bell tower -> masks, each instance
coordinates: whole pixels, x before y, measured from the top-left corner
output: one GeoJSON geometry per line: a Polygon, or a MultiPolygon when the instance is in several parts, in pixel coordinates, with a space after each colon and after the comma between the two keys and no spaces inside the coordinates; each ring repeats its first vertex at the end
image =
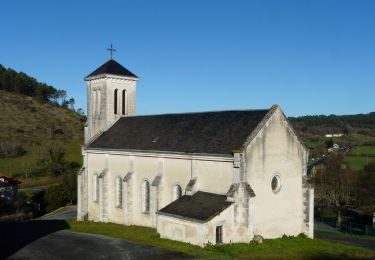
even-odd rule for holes
{"type": "Polygon", "coordinates": [[[112,58],[112,44],[111,47],[111,59],[98,68],[87,76],[85,78],[87,85],[87,123],[85,127],[85,145],[93,138],[104,131],[122,116],[136,115],[136,83],[139,78],[134,74],[121,65],[112,58]]]}

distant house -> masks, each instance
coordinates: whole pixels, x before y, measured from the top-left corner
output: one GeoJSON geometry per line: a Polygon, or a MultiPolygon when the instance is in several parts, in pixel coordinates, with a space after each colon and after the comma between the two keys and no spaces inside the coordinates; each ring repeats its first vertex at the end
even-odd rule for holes
{"type": "Polygon", "coordinates": [[[331,134],[325,134],[325,137],[329,138],[336,137],[338,138],[343,136],[343,133],[335,133],[331,134]]]}
{"type": "Polygon", "coordinates": [[[11,202],[12,201],[14,201],[17,197],[18,189],[18,185],[21,183],[13,178],[9,177],[8,177],[0,173],[0,199],[4,199],[11,202]]]}

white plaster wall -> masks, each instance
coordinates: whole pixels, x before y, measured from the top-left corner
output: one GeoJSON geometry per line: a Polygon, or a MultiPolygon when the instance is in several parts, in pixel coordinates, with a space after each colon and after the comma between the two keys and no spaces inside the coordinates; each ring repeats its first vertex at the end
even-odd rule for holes
{"type": "MultiPolygon", "coordinates": [[[[108,169],[105,178],[107,186],[106,207],[108,221],[123,224],[127,223],[129,224],[145,226],[153,226],[152,215],[156,212],[142,213],[142,181],[147,180],[150,184],[150,190],[154,188],[151,185],[157,175],[162,175],[161,182],[157,188],[158,200],[158,210],[169,204],[173,201],[173,187],[177,184],[181,186],[183,196],[186,188],[189,181],[192,177],[192,159],[188,158],[184,159],[178,158],[164,158],[157,155],[153,157],[145,156],[132,156],[124,154],[118,154],[92,153],[88,152],[88,197],[89,195],[88,204],[89,219],[99,221],[99,202],[93,202],[93,176],[95,173],[99,174],[107,167],[108,169]],[[134,171],[130,180],[131,184],[131,203],[132,207],[129,211],[131,212],[130,222],[125,220],[125,208],[124,200],[121,208],[116,207],[116,197],[115,182],[118,175],[123,179],[127,173],[132,170],[134,171]],[[133,160],[133,169],[130,169],[131,160],[133,160]],[[160,162],[163,166],[160,170],[160,162]]],[[[198,179],[197,184],[202,190],[220,194],[224,194],[228,191],[233,175],[232,162],[210,161],[203,160],[198,160],[198,179]]],[[[150,202],[154,200],[150,197],[150,202]]]]}
{"type": "Polygon", "coordinates": [[[197,184],[198,186],[198,190],[213,193],[220,194],[224,194],[228,191],[230,186],[233,182],[233,162],[228,162],[206,161],[198,161],[198,180],[197,184]]]}
{"type": "Polygon", "coordinates": [[[164,238],[189,243],[200,246],[204,246],[206,242],[207,232],[207,223],[200,223],[189,221],[182,219],[171,217],[163,215],[158,215],[157,230],[161,238],[164,238]]]}
{"type": "Polygon", "coordinates": [[[88,214],[89,220],[99,221],[99,201],[95,202],[93,200],[93,178],[94,174],[100,174],[100,173],[105,167],[105,157],[102,155],[93,154],[90,154],[87,156],[88,164],[87,170],[88,172],[88,214]]]}
{"type": "Polygon", "coordinates": [[[118,118],[122,116],[122,90],[126,90],[127,95],[126,99],[126,115],[136,115],[136,80],[128,78],[121,78],[107,77],[106,80],[106,89],[107,93],[106,108],[106,125],[108,126],[115,122],[118,118]],[[115,89],[118,89],[117,109],[118,113],[116,116],[114,113],[114,93],[115,89]]]}
{"type": "Polygon", "coordinates": [[[89,139],[90,139],[103,130],[114,123],[117,119],[125,115],[122,115],[122,91],[126,89],[126,116],[135,115],[136,113],[136,79],[125,77],[107,75],[100,77],[87,80],[87,87],[88,93],[87,98],[88,102],[87,107],[88,125],[89,139]],[[117,109],[118,113],[114,115],[114,93],[115,89],[118,89],[117,109]]]}
{"type": "Polygon", "coordinates": [[[157,232],[159,233],[162,238],[176,240],[200,246],[204,246],[208,244],[216,244],[216,226],[222,226],[223,236],[222,234],[223,243],[240,242],[249,243],[252,239],[252,235],[246,234],[240,234],[236,233],[236,223],[234,220],[234,205],[231,205],[226,209],[209,221],[202,223],[186,219],[172,217],[160,214],[158,216],[157,232]]]}
{"type": "Polygon", "coordinates": [[[191,161],[184,159],[177,159],[165,158],[164,161],[164,167],[163,176],[161,182],[159,186],[159,196],[160,194],[159,203],[159,209],[160,209],[171,203],[173,200],[173,187],[179,184],[182,190],[182,195],[184,195],[186,187],[191,178],[191,161]]]}
{"type": "Polygon", "coordinates": [[[108,165],[109,169],[107,173],[108,187],[108,199],[107,203],[108,203],[107,209],[108,213],[108,220],[115,223],[122,224],[125,222],[124,218],[124,214],[123,210],[124,204],[121,205],[121,207],[116,207],[116,186],[115,184],[117,176],[121,178],[121,184],[123,179],[129,170],[129,157],[124,157],[120,155],[110,155],[108,158],[108,165]]]}
{"type": "Polygon", "coordinates": [[[87,81],[87,107],[88,129],[88,133],[89,137],[86,139],[90,139],[94,136],[104,127],[106,120],[105,107],[102,105],[105,105],[105,96],[106,84],[105,80],[101,79],[96,79],[98,80],[87,81]],[[99,101],[97,97],[100,90],[101,99],[99,101]]]}
{"type": "Polygon", "coordinates": [[[244,240],[237,236],[235,231],[236,227],[234,217],[234,204],[233,204],[212,219],[208,222],[207,223],[207,234],[206,234],[204,243],[208,243],[215,244],[216,242],[216,227],[219,226],[223,226],[222,229],[223,234],[222,235],[223,243],[239,242],[240,241],[244,242],[248,242],[251,240],[241,241],[244,240]]]}
{"type": "Polygon", "coordinates": [[[288,125],[280,110],[277,109],[264,127],[246,149],[247,175],[247,180],[256,194],[255,201],[254,230],[254,234],[259,234],[266,238],[273,238],[280,237],[284,234],[289,235],[297,235],[304,232],[303,225],[303,207],[302,184],[303,160],[305,151],[288,125]],[[276,174],[280,176],[282,188],[276,195],[271,188],[271,183],[272,177],[276,174]]]}

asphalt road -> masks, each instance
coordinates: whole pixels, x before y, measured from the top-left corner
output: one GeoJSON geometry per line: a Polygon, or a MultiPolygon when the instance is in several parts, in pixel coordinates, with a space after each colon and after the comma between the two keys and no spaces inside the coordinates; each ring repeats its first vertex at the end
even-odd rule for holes
{"type": "Polygon", "coordinates": [[[75,205],[70,205],[72,206],[68,206],[63,209],[55,211],[55,212],[40,217],[40,219],[45,220],[65,220],[76,219],[77,215],[77,206],[75,205]]]}
{"type": "MultiPolygon", "coordinates": [[[[349,244],[360,247],[372,250],[375,254],[375,240],[368,239],[355,236],[350,236],[343,234],[330,226],[321,222],[316,221],[314,224],[316,229],[317,228],[320,230],[325,231],[327,232],[316,232],[315,238],[320,238],[318,239],[334,241],[342,243],[349,244]]],[[[375,256],[370,258],[375,260],[375,256]]]]}
{"type": "Polygon", "coordinates": [[[65,220],[76,218],[76,205],[71,205],[33,221],[22,223],[0,223],[0,259],[23,260],[64,259],[72,260],[77,259],[81,260],[88,259],[178,259],[187,258],[187,256],[180,253],[160,249],[155,247],[142,245],[125,240],[98,235],[72,232],[64,229],[68,229],[68,225],[65,220]]]}
{"type": "Polygon", "coordinates": [[[88,259],[176,259],[187,258],[182,254],[164,250],[154,247],[136,244],[123,239],[110,238],[105,236],[88,234],[71,232],[62,230],[48,235],[36,240],[19,250],[8,258],[9,260],[44,259],[70,259],[72,260],[77,259],[81,260],[88,259]]]}
{"type": "Polygon", "coordinates": [[[18,190],[23,191],[40,191],[48,188],[51,185],[43,185],[41,186],[36,186],[24,188],[21,188],[18,190]]]}

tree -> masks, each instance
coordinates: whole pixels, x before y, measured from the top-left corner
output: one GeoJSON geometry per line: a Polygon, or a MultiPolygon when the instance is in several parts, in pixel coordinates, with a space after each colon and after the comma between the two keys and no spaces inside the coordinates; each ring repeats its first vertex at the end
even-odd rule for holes
{"type": "Polygon", "coordinates": [[[332,139],[331,138],[325,141],[325,145],[327,149],[332,148],[334,143],[332,139]]]}
{"type": "Polygon", "coordinates": [[[70,167],[69,168],[69,164],[70,163],[65,160],[65,149],[60,145],[54,145],[56,146],[51,146],[47,148],[45,152],[40,155],[40,159],[39,160],[43,167],[43,169],[48,175],[59,176],[66,172],[70,167]]]}
{"type": "Polygon", "coordinates": [[[357,182],[357,174],[353,172],[348,168],[344,167],[343,156],[341,155],[336,155],[329,158],[326,163],[326,166],[322,169],[313,177],[315,185],[316,197],[318,203],[327,207],[331,207],[339,209],[354,205],[356,201],[355,198],[356,189],[358,185],[357,182]]]}
{"type": "Polygon", "coordinates": [[[74,111],[75,110],[74,105],[75,105],[75,101],[74,98],[70,98],[69,101],[70,109],[74,111]]]}
{"type": "Polygon", "coordinates": [[[44,191],[42,203],[44,204],[46,212],[50,212],[54,210],[64,206],[68,203],[70,202],[69,192],[61,185],[53,185],[48,188],[44,191]]]}
{"type": "Polygon", "coordinates": [[[60,99],[60,105],[62,106],[66,105],[66,102],[67,94],[65,90],[59,90],[57,91],[58,95],[58,99],[60,99]]]}

